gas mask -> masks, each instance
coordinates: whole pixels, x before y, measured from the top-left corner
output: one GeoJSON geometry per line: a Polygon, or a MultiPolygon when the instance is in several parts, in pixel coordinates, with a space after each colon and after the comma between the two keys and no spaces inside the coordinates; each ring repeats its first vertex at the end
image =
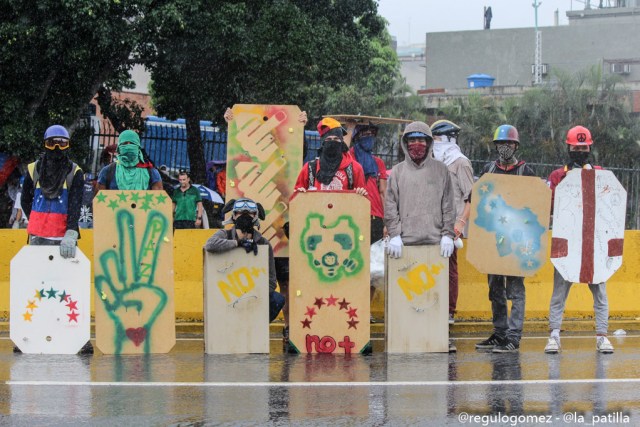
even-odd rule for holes
{"type": "Polygon", "coordinates": [[[253,233],[254,229],[254,217],[247,213],[243,213],[235,219],[234,222],[236,228],[241,231],[248,234],[253,233]]]}

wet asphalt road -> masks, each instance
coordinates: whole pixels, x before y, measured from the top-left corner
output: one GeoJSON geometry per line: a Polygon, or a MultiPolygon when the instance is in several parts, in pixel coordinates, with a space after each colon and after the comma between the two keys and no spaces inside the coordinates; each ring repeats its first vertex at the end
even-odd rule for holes
{"type": "Polygon", "coordinates": [[[563,352],[557,356],[542,353],[547,338],[524,338],[520,354],[478,353],[473,344],[482,337],[457,339],[458,354],[387,355],[383,351],[383,340],[374,340],[374,353],[368,356],[282,355],[280,340],[272,339],[272,355],[206,356],[202,340],[181,340],[169,354],[146,356],[110,356],[14,355],[9,339],[0,339],[0,425],[137,425],[435,425],[518,425],[584,425],[597,420],[602,425],[640,425],[640,337],[632,334],[622,339],[610,338],[617,351],[611,355],[601,355],[595,352],[595,339],[591,336],[563,337],[563,352]]]}

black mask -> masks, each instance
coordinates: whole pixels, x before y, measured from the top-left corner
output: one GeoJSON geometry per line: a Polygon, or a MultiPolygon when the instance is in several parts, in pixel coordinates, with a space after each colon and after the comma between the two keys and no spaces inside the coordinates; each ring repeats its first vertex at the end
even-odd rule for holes
{"type": "Polygon", "coordinates": [[[254,220],[252,216],[248,214],[241,214],[235,221],[235,227],[243,232],[248,234],[254,232],[253,222],[254,220]]]}
{"type": "Polygon", "coordinates": [[[322,145],[322,150],[319,155],[320,165],[320,169],[317,175],[317,180],[323,184],[327,185],[331,183],[335,174],[339,167],[342,160],[343,152],[349,151],[343,140],[325,140],[322,145]]]}
{"type": "Polygon", "coordinates": [[[580,167],[581,167],[588,163],[590,152],[582,151],[569,151],[569,157],[572,163],[580,167]]]}

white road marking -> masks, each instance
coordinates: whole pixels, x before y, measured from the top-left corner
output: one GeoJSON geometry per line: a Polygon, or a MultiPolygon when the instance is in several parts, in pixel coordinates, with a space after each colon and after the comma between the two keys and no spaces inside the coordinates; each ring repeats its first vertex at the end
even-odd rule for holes
{"type": "Polygon", "coordinates": [[[93,382],[71,381],[5,381],[4,385],[15,386],[64,386],[115,387],[188,387],[207,388],[259,387],[272,388],[279,387],[283,388],[306,387],[406,387],[461,386],[532,385],[595,384],[640,384],[640,378],[625,378],[615,379],[569,379],[547,380],[515,380],[493,381],[486,380],[470,381],[394,381],[384,382],[380,381],[370,382],[93,382]]]}

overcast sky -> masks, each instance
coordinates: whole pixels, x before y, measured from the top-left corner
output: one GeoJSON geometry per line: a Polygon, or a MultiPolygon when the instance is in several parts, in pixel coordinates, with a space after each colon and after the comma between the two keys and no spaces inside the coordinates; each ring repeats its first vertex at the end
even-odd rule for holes
{"type": "MultiPolygon", "coordinates": [[[[493,15],[490,28],[510,28],[533,27],[535,22],[533,0],[379,0],[379,14],[389,20],[389,31],[391,35],[396,37],[399,45],[405,45],[411,43],[425,43],[425,33],[432,32],[471,30],[479,30],[483,28],[484,18],[484,6],[491,6],[493,15]]],[[[584,9],[584,2],[579,0],[542,0],[538,10],[538,26],[549,26],[554,25],[554,11],[559,10],[559,25],[567,25],[566,11],[584,9]]],[[[600,0],[590,0],[596,7],[600,0]]]]}

